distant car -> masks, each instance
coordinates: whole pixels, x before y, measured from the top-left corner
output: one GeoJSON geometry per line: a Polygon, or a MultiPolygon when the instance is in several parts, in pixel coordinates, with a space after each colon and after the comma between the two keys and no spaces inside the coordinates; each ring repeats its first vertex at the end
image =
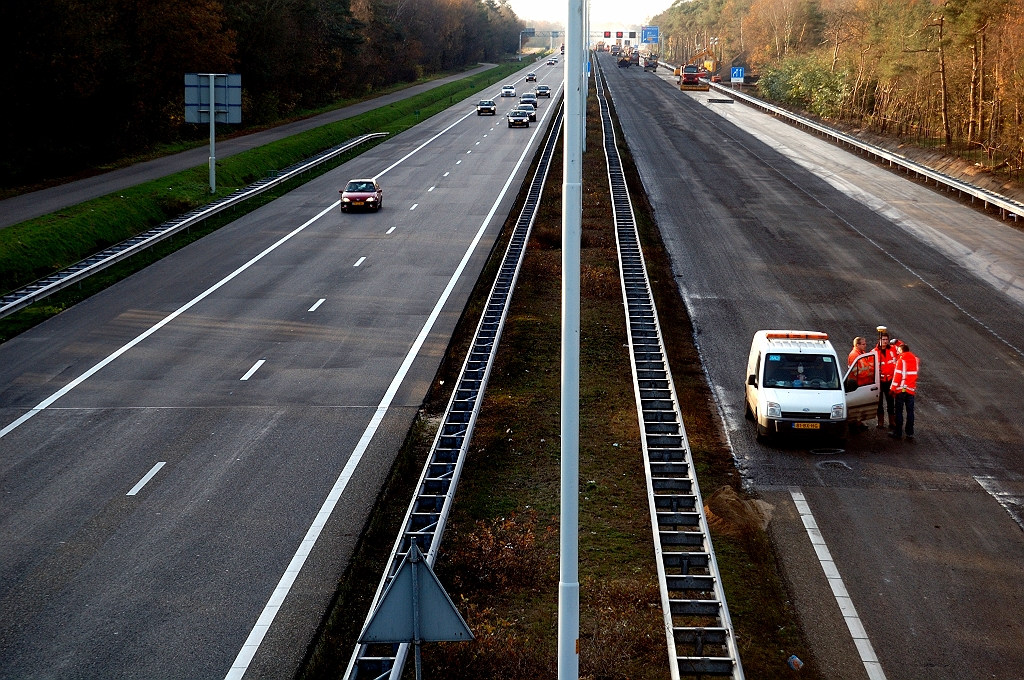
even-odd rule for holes
{"type": "Polygon", "coordinates": [[[354,208],[364,208],[379,211],[382,207],[382,189],[374,179],[355,179],[350,181],[341,193],[340,210],[345,213],[354,208]]]}
{"type": "Polygon", "coordinates": [[[721,75],[717,74],[713,74],[711,78],[711,82],[716,83],[721,83],[722,80],[721,75]]]}
{"type": "Polygon", "coordinates": [[[556,65],[557,63],[557,59],[553,58],[551,58],[547,60],[547,65],[551,66],[552,65],[556,65]]]}
{"type": "Polygon", "coordinates": [[[538,85],[536,88],[536,93],[537,97],[546,97],[550,98],[551,94],[550,91],[550,87],[546,85],[538,85]]]}
{"type": "Polygon", "coordinates": [[[501,97],[516,97],[516,90],[514,85],[506,85],[501,88],[501,97]]]}
{"type": "Polygon", "coordinates": [[[536,108],[532,104],[526,103],[520,103],[515,109],[524,111],[528,112],[529,120],[534,123],[537,119],[536,115],[536,108]]]}
{"type": "Polygon", "coordinates": [[[476,109],[477,111],[477,115],[496,115],[496,103],[492,100],[482,100],[478,102],[476,109]]]}
{"type": "Polygon", "coordinates": [[[531,72],[527,74],[526,78],[526,82],[536,82],[537,78],[536,73],[531,72]]]}
{"type": "Polygon", "coordinates": [[[529,127],[530,119],[529,114],[524,110],[520,110],[518,107],[508,112],[507,117],[508,127],[529,127]]]}
{"type": "Polygon", "coordinates": [[[532,105],[535,109],[538,108],[539,104],[536,93],[528,92],[530,93],[524,93],[520,98],[520,104],[528,104],[532,105]]]}

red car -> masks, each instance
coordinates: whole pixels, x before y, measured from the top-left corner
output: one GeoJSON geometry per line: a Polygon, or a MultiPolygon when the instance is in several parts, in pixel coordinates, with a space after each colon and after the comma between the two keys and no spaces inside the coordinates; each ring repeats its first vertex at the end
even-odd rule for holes
{"type": "Polygon", "coordinates": [[[377,182],[373,179],[355,179],[350,181],[341,193],[341,201],[340,205],[341,211],[346,212],[354,208],[365,208],[379,211],[382,207],[382,190],[377,182]]]}

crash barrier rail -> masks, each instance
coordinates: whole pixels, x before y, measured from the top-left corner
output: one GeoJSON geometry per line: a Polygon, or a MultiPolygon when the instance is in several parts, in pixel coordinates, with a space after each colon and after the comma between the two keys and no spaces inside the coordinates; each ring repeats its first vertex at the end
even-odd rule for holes
{"type": "Polygon", "coordinates": [[[599,66],[597,84],[623,294],[627,315],[627,327],[635,397],[642,434],[641,440],[661,600],[668,646],[671,679],[677,680],[682,676],[722,676],[743,680],[744,676],[690,450],[665,349],[628,190],[619,156],[602,74],[599,66]]]}
{"type": "MultiPolygon", "coordinates": [[[[935,170],[900,155],[831,128],[755,97],[721,84],[708,82],[710,89],[740,100],[753,107],[780,117],[790,123],[810,130],[833,142],[851,147],[876,160],[887,162],[889,166],[921,178],[926,182],[930,179],[938,187],[970,196],[973,205],[975,200],[981,200],[986,211],[991,205],[999,210],[1001,219],[1012,217],[1015,222],[1020,218],[1024,218],[1024,204],[1014,200],[935,170]]],[[[670,69],[676,67],[665,62],[660,62],[670,69]]]]}
{"type": "Polygon", "coordinates": [[[0,319],[13,313],[130,257],[209,218],[259,195],[323,164],[368,141],[386,136],[390,133],[370,133],[354,138],[286,168],[217,200],[179,216],[84,259],[68,267],[3,296],[0,300],[0,319]]]}
{"type": "MultiPolygon", "coordinates": [[[[528,191],[525,204],[516,223],[499,270],[488,297],[469,350],[419,480],[417,491],[406,513],[401,531],[393,548],[363,628],[368,624],[388,585],[397,573],[414,540],[430,567],[434,566],[477,419],[529,238],[537,213],[543,189],[562,124],[561,101],[528,191]]],[[[387,677],[397,680],[401,677],[410,644],[391,645],[391,655],[374,654],[379,645],[358,644],[350,660],[344,677],[348,680],[382,680],[387,677]]]]}

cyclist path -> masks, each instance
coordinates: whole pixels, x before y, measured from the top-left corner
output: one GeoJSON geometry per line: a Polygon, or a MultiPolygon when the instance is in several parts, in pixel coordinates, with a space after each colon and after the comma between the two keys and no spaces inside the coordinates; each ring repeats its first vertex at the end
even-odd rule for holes
{"type": "MultiPolygon", "coordinates": [[[[186,151],[140,163],[83,179],[24,194],[0,201],[0,229],[117,191],[194,167],[207,164],[209,156],[208,144],[186,151]]],[[[217,142],[216,151],[219,160],[283,138],[357,115],[413,96],[451,82],[494,68],[498,65],[485,63],[473,69],[418,85],[304,119],[265,130],[217,142]]]]}

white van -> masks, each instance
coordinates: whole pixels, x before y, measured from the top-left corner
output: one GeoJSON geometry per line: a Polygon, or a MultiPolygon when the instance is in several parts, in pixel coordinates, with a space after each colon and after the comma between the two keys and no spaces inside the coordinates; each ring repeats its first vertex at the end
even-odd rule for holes
{"type": "Polygon", "coordinates": [[[763,441],[778,435],[815,435],[836,438],[845,437],[847,421],[868,420],[875,417],[880,390],[879,368],[876,356],[871,353],[859,355],[848,370],[845,361],[840,360],[825,333],[809,331],[775,330],[761,330],[754,335],[748,359],[745,402],[746,416],[756,422],[758,440],[763,441]]]}

